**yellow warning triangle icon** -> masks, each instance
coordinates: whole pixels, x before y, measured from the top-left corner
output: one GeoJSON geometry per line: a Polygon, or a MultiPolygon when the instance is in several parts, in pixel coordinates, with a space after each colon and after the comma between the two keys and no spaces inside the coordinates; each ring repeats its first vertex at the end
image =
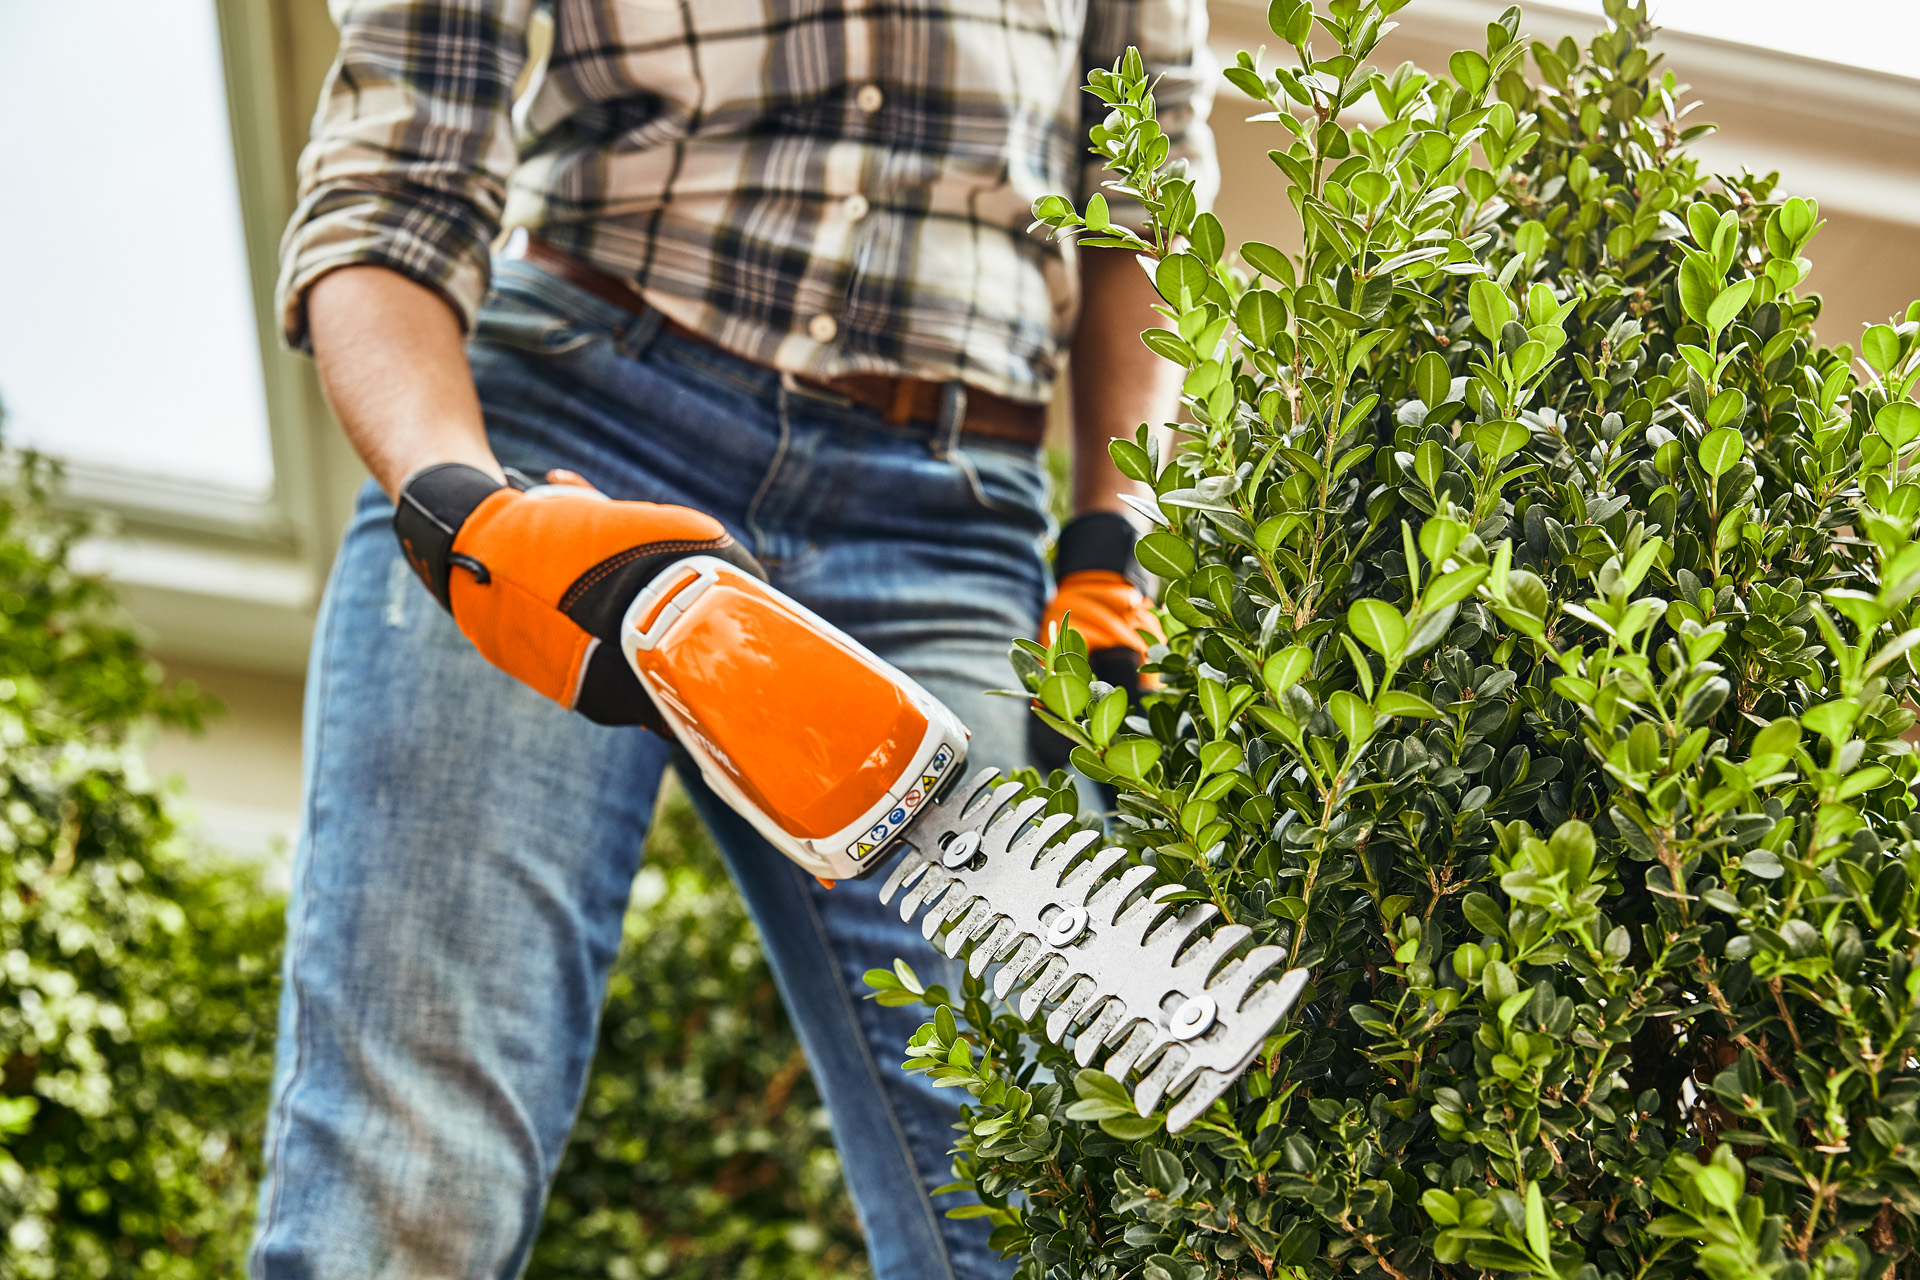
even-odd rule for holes
{"type": "Polygon", "coordinates": [[[929,773],[923,776],[919,783],[922,788],[929,787],[937,778],[936,774],[929,773]]]}
{"type": "Polygon", "coordinates": [[[863,857],[871,853],[874,847],[872,844],[858,844],[855,851],[856,857],[863,857]]]}

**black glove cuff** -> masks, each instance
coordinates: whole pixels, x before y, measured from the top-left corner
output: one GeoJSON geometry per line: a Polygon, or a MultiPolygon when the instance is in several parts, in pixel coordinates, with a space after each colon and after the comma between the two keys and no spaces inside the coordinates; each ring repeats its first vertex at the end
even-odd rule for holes
{"type": "Polygon", "coordinates": [[[1137,536],[1134,526],[1125,516],[1112,512],[1096,511],[1077,516],[1063,527],[1058,540],[1054,570],[1057,581],[1075,572],[1093,570],[1120,573],[1144,592],[1151,591],[1151,581],[1135,559],[1134,548],[1137,536]]]}
{"type": "Polygon", "coordinates": [[[406,559],[441,606],[451,611],[449,588],[454,542],[462,524],[487,497],[504,486],[482,470],[463,464],[443,462],[414,472],[401,486],[392,523],[406,559]]]}

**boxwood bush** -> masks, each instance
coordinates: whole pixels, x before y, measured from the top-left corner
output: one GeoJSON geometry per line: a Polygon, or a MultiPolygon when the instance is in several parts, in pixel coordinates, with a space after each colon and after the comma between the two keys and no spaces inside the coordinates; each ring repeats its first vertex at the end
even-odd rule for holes
{"type": "Polygon", "coordinates": [[[0,1279],[237,1274],[245,1246],[270,1058],[281,908],[250,870],[187,856],[165,799],[146,783],[129,735],[151,719],[192,725],[208,706],[189,686],[167,691],[105,587],[68,569],[68,552],[84,526],[47,511],[45,464],[7,454],[8,483],[0,494],[0,1241],[0,1279]]]}
{"type": "Polygon", "coordinates": [[[1685,90],[1650,48],[1646,4],[1608,0],[1609,26],[1589,42],[1533,43],[1510,8],[1439,74],[1367,63],[1402,0],[1273,0],[1269,22],[1291,56],[1270,67],[1243,53],[1226,77],[1262,104],[1303,242],[1298,253],[1251,241],[1234,253],[1167,155],[1137,55],[1090,79],[1109,112],[1091,140],[1152,214],[1141,234],[1110,226],[1105,200],[1041,199],[1035,216],[1054,231],[1141,254],[1166,305],[1145,345],[1185,368],[1186,426],[1113,443],[1119,467],[1154,490],[1139,556],[1164,581],[1160,687],[1138,709],[1094,681],[1072,633],[1014,655],[1042,715],[1075,740],[1078,768],[1118,792],[1111,838],[1315,975],[1301,1004],[1236,1087],[1179,1136],[1134,1111],[1125,1083],[1073,1064],[971,984],[914,1038],[912,1062],[972,1094],[961,1167],[1027,1279],[1523,1275],[1555,1280],[1875,1276],[1910,1268],[1920,1201],[1920,838],[1909,749],[1920,487],[1903,468],[1920,437],[1920,305],[1841,347],[1815,337],[1820,301],[1803,290],[1819,211],[1768,176],[1704,174],[1690,156],[1685,90]]]}
{"type": "MultiPolygon", "coordinates": [[[[79,1280],[84,1277],[239,1277],[249,1242],[276,1011],[283,901],[260,886],[258,867],[225,861],[180,836],[171,799],[146,780],[130,741],[154,720],[192,727],[211,705],[189,687],[167,688],[106,586],[70,571],[69,551],[87,526],[47,507],[48,467],[18,453],[0,453],[0,1211],[0,1280],[79,1280]]],[[[865,1258],[817,1097],[743,908],[685,798],[674,792],[656,824],[611,985],[594,1072],[529,1274],[538,1277],[806,1279],[865,1275],[865,1258]]]]}

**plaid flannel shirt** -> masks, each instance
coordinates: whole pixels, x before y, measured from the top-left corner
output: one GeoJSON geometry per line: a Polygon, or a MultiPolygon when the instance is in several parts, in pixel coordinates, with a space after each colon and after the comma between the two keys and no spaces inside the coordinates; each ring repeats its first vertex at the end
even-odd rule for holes
{"type": "Polygon", "coordinates": [[[384,264],[441,291],[470,326],[488,284],[489,248],[503,226],[520,226],[638,289],[658,309],[746,358],[820,378],[861,371],[954,379],[1025,400],[1046,400],[1077,310],[1071,254],[1027,231],[1032,200],[1050,191],[1091,195],[1106,174],[1084,140],[1105,109],[1081,88],[1085,71],[1137,46],[1155,76],[1161,125],[1205,193],[1214,187],[1204,0],[551,0],[552,49],[515,103],[535,0],[332,0],[341,41],[300,166],[300,199],[283,243],[279,306],[288,341],[305,346],[304,290],[327,270],[347,264],[384,264]]]}

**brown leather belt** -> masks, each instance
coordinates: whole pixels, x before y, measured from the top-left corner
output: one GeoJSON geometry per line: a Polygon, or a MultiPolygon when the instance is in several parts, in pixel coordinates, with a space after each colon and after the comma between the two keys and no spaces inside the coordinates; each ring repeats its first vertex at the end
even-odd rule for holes
{"type": "MultiPolygon", "coordinates": [[[[878,374],[850,374],[828,379],[788,373],[795,383],[842,397],[881,415],[888,425],[939,424],[951,383],[878,374]]],[[[1045,436],[1046,406],[1015,400],[971,386],[965,392],[961,437],[979,437],[1037,447],[1045,436]]],[[[517,247],[525,261],[637,317],[649,308],[644,298],[627,284],[538,239],[526,236],[517,247]]],[[[661,327],[679,337],[720,350],[710,338],[663,314],[661,327]]]]}

